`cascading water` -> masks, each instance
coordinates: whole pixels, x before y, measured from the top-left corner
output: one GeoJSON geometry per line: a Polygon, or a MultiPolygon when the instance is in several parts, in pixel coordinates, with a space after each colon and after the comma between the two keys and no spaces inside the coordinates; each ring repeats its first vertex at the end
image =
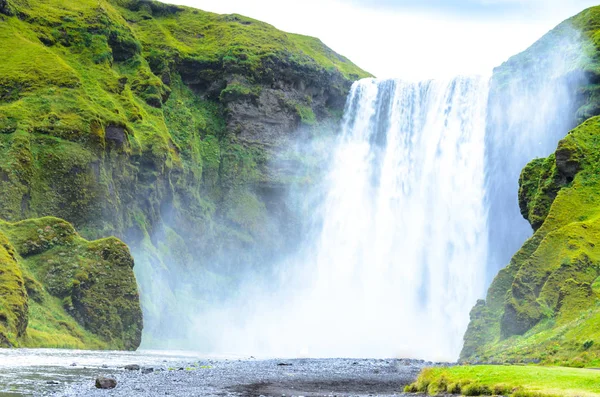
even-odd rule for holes
{"type": "MultiPolygon", "coordinates": [[[[518,177],[523,166],[536,156],[547,156],[578,119],[584,97],[576,94],[584,81],[579,65],[585,65],[579,34],[566,25],[550,33],[523,54],[515,57],[496,70],[490,84],[481,78],[457,78],[450,81],[406,82],[368,79],[355,83],[348,99],[341,132],[330,138],[299,139],[295,158],[308,159],[309,170],[299,170],[300,186],[292,186],[287,202],[278,204],[268,221],[256,226],[266,234],[284,232],[286,242],[273,249],[278,255],[262,255],[260,244],[241,251],[227,252],[208,268],[206,258],[194,267],[192,258],[166,258],[171,262],[180,261],[179,268],[194,269],[193,277],[182,277],[177,266],[170,265],[166,272],[151,273],[151,248],[136,254],[138,279],[146,296],[145,310],[147,329],[146,340],[157,334],[161,347],[183,346],[209,353],[228,353],[269,356],[358,357],[412,357],[455,361],[460,351],[470,309],[483,294],[490,281],[531,234],[531,226],[520,216],[518,202],[518,177]],[[318,173],[311,167],[320,164],[318,173]]],[[[155,235],[154,240],[164,242],[166,234],[155,235]]]]}
{"type": "Polygon", "coordinates": [[[484,185],[483,154],[487,96],[487,83],[477,78],[458,78],[448,82],[434,81],[419,83],[396,81],[363,80],[354,86],[349,98],[341,138],[334,151],[332,164],[326,183],[327,189],[322,206],[316,214],[322,222],[315,234],[314,250],[315,272],[314,286],[309,290],[309,304],[302,314],[314,321],[314,328],[307,326],[306,343],[319,354],[336,355],[387,356],[391,354],[446,359],[456,358],[468,320],[468,313],[475,300],[483,294],[486,250],[486,215],[483,207],[484,185]],[[327,331],[317,326],[328,323],[327,331]],[[349,323],[352,333],[344,332],[349,323]]]}
{"type": "Polygon", "coordinates": [[[413,357],[452,361],[458,357],[471,306],[484,293],[485,263],[487,246],[486,215],[484,207],[484,139],[488,83],[480,78],[457,78],[448,82],[434,81],[414,83],[392,80],[362,80],[354,85],[348,100],[341,134],[330,150],[331,158],[324,180],[314,192],[302,195],[316,197],[310,215],[312,225],[299,254],[282,266],[279,287],[270,286],[270,294],[253,282],[239,301],[200,319],[201,324],[227,324],[208,337],[215,350],[280,356],[347,357],[413,357]]]}
{"type": "Polygon", "coordinates": [[[492,79],[486,131],[486,206],[489,210],[489,227],[488,282],[505,266],[523,243],[532,233],[531,227],[520,213],[517,199],[519,175],[526,164],[537,157],[545,157],[555,151],[558,142],[572,128],[578,124],[577,109],[583,105],[584,95],[578,95],[579,88],[585,85],[585,78],[576,66],[587,63],[585,47],[579,32],[568,25],[561,25],[532,46],[527,53],[517,55],[501,66],[492,79]]]}

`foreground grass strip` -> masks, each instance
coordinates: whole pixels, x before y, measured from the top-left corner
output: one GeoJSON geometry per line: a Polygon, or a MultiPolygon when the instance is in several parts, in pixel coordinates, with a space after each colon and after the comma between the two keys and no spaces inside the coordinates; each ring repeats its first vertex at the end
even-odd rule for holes
{"type": "Polygon", "coordinates": [[[450,393],[468,396],[500,395],[518,397],[577,397],[600,396],[600,371],[595,370],[558,367],[526,366],[458,366],[447,368],[428,368],[423,370],[416,382],[406,387],[405,392],[423,392],[433,395],[444,393],[450,393]]]}

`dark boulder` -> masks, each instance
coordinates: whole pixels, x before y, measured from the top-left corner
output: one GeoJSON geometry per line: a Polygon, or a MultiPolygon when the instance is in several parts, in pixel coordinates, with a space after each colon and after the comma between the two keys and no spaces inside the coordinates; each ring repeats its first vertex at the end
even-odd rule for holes
{"type": "Polygon", "coordinates": [[[112,389],[116,387],[117,386],[117,382],[115,379],[103,377],[97,377],[95,383],[96,388],[103,389],[112,389]]]}

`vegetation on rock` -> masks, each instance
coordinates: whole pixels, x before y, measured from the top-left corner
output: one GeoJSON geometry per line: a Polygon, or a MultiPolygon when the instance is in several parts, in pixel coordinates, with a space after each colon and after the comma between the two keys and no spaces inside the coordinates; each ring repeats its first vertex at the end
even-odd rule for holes
{"type": "MultiPolygon", "coordinates": [[[[268,257],[278,255],[294,233],[269,220],[272,211],[282,212],[281,189],[293,180],[294,174],[272,164],[304,161],[275,154],[277,148],[303,134],[311,137],[339,119],[351,82],[369,75],[316,39],[282,32],[267,24],[238,15],[218,15],[190,8],[143,0],[1,0],[0,5],[0,50],[4,55],[0,67],[0,217],[10,222],[53,215],[71,222],[85,238],[95,239],[115,235],[127,242],[138,255],[139,278],[147,316],[162,317],[167,324],[181,292],[168,282],[176,272],[181,280],[205,277],[221,284],[207,289],[207,295],[235,282],[236,271],[265,262],[258,252],[268,257]],[[248,253],[223,265],[224,259],[232,251],[248,253]],[[154,294],[165,298],[151,303],[154,294]]],[[[85,297],[66,294],[69,285],[56,285],[54,290],[74,313],[94,327],[98,319],[89,319],[76,306],[85,297]]],[[[18,324],[7,320],[13,335],[17,335],[18,324]]],[[[30,301],[30,312],[46,309],[30,301]]],[[[100,332],[102,337],[111,340],[108,330],[100,332]]],[[[114,319],[111,311],[105,320],[114,319]]],[[[40,338],[39,345],[49,345],[40,338]]]]}
{"type": "Polygon", "coordinates": [[[591,366],[600,363],[600,351],[593,341],[600,340],[600,254],[598,250],[600,239],[600,178],[600,118],[594,117],[583,123],[560,142],[556,153],[547,159],[535,160],[527,166],[521,179],[520,197],[522,206],[530,214],[538,214],[542,220],[535,233],[514,257],[509,266],[499,273],[489,290],[486,302],[480,302],[471,313],[471,323],[466,335],[462,358],[466,360],[496,362],[531,360],[575,366],[591,366]]]}
{"type": "Polygon", "coordinates": [[[133,268],[133,260],[126,245],[115,238],[111,238],[89,242],[80,237],[69,223],[57,218],[47,217],[12,223],[0,221],[0,264],[3,268],[1,288],[3,292],[0,302],[0,346],[93,348],[136,349],[141,342],[142,316],[133,268]]]}
{"type": "MultiPolygon", "coordinates": [[[[600,340],[600,253],[598,249],[600,242],[600,178],[600,118],[591,117],[569,133],[558,145],[556,152],[547,158],[533,160],[522,171],[520,180],[519,203],[522,215],[531,223],[534,234],[513,257],[508,266],[500,271],[490,287],[485,301],[479,301],[471,313],[471,319],[460,360],[480,363],[537,362],[578,367],[597,366],[600,361],[600,350],[594,342],[600,340]]],[[[565,70],[566,77],[584,74],[585,78],[579,86],[579,96],[573,119],[583,120],[598,113],[598,100],[595,81],[600,69],[597,55],[600,51],[597,20],[600,20],[600,7],[593,7],[562,24],[524,53],[514,58],[497,71],[496,82],[503,80],[517,64],[530,62],[541,47],[556,43],[561,34],[573,35],[573,28],[583,36],[582,53],[573,59],[569,70],[565,70]]]]}

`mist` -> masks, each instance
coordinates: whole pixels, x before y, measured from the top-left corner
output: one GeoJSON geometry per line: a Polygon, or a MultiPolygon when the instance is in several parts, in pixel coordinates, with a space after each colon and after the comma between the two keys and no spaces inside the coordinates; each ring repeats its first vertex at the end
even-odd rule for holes
{"type": "Polygon", "coordinates": [[[489,231],[490,249],[487,266],[488,270],[487,278],[489,283],[500,269],[506,266],[522,244],[532,233],[532,228],[522,215],[518,203],[519,177],[524,166],[535,158],[546,157],[555,151],[559,140],[588,116],[579,112],[583,108],[585,97],[581,95],[578,88],[584,84],[586,77],[580,70],[581,66],[586,64],[586,45],[579,32],[564,23],[532,46],[531,51],[536,54],[535,58],[527,58],[522,54],[513,57],[499,68],[491,83],[492,92],[489,104],[486,137],[486,205],[489,209],[491,227],[489,231]]]}
{"type": "Polygon", "coordinates": [[[317,133],[299,129],[285,146],[274,151],[267,168],[281,177],[282,183],[240,187],[240,193],[255,207],[247,226],[256,232],[254,237],[236,236],[237,243],[222,242],[218,231],[231,228],[226,216],[217,218],[193,233],[194,247],[188,247],[178,236],[176,214],[167,210],[164,224],[147,237],[134,254],[145,317],[143,347],[193,350],[208,354],[274,357],[397,357],[449,361],[458,359],[470,311],[496,274],[531,234],[532,229],[519,213],[518,178],[523,166],[535,157],[551,154],[560,138],[577,122],[577,111],[582,105],[577,89],[585,77],[579,72],[585,47],[576,31],[564,25],[532,47],[543,62],[516,56],[495,71],[494,78],[473,76],[412,82],[405,79],[365,79],[354,84],[341,122],[317,133]]]}

